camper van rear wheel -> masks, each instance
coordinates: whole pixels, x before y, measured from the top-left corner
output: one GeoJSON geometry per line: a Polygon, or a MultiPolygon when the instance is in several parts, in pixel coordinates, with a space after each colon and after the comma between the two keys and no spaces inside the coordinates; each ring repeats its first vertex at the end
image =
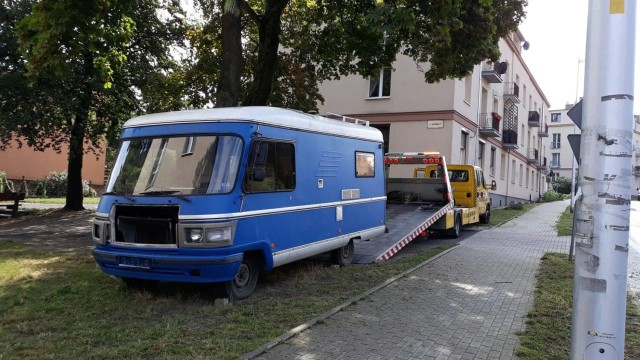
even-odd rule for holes
{"type": "Polygon", "coordinates": [[[490,221],[490,206],[487,206],[485,214],[481,215],[480,218],[480,222],[484,224],[488,224],[490,221]]]}
{"type": "Polygon", "coordinates": [[[450,229],[447,231],[447,235],[451,238],[457,238],[460,236],[461,226],[461,220],[460,215],[456,215],[455,217],[454,226],[450,229]]]}
{"type": "Polygon", "coordinates": [[[227,294],[231,300],[240,300],[248,298],[255,290],[260,269],[259,270],[258,262],[255,256],[245,254],[242,262],[233,280],[225,282],[225,289],[227,294]]]}
{"type": "Polygon", "coordinates": [[[349,266],[352,262],[354,255],[354,245],[353,240],[350,240],[348,244],[340,248],[333,250],[331,253],[332,263],[342,266],[349,266]]]}

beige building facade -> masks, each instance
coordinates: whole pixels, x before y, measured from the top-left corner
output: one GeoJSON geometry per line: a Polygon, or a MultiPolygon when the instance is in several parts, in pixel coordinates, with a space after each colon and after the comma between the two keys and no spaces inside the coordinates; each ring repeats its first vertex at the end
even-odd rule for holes
{"type": "Polygon", "coordinates": [[[567,113],[575,104],[567,104],[564,109],[550,110],[550,118],[548,126],[548,134],[549,132],[548,143],[549,154],[547,160],[552,172],[550,175],[552,181],[560,177],[564,177],[571,179],[575,167],[577,173],[578,164],[575,161],[574,155],[568,140],[567,136],[573,134],[580,134],[581,131],[568,116],[567,113]]]}
{"type": "Polygon", "coordinates": [[[378,76],[369,79],[354,75],[322,83],[319,88],[326,101],[318,106],[321,113],[332,112],[367,120],[382,131],[385,139],[385,152],[438,151],[446,157],[448,163],[473,164],[483,168],[487,182],[496,181],[498,189],[491,192],[493,206],[497,207],[537,200],[547,189],[548,160],[545,166],[544,159],[550,155],[543,139],[547,137],[546,126],[549,120],[549,103],[522,58],[524,38],[519,31],[500,41],[501,58],[499,62],[478,64],[472,73],[463,79],[449,79],[433,84],[425,83],[423,69],[428,69],[428,64],[417,64],[410,58],[400,55],[391,69],[383,69],[378,76]]]}

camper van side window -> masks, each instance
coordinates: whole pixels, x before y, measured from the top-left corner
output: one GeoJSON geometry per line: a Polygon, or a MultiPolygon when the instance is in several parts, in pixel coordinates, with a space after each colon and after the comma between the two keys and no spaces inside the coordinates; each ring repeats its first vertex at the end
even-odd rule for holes
{"type": "Polygon", "coordinates": [[[357,178],[364,177],[375,177],[375,157],[374,153],[360,152],[355,152],[355,163],[356,165],[355,170],[355,174],[357,178]]]}
{"type": "Polygon", "coordinates": [[[295,189],[296,182],[295,175],[295,149],[293,143],[277,141],[263,140],[258,140],[252,144],[249,161],[243,185],[245,192],[249,193],[266,192],[289,191],[295,189]]]}

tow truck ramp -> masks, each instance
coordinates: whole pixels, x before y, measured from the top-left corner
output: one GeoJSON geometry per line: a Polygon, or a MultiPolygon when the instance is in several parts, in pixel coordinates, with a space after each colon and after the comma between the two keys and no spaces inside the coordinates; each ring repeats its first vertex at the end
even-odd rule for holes
{"type": "Polygon", "coordinates": [[[426,203],[413,205],[405,204],[387,204],[387,232],[379,236],[366,241],[356,241],[355,246],[355,251],[353,263],[357,263],[364,264],[387,260],[397,253],[401,249],[418,236],[441,217],[454,208],[454,204],[452,200],[444,206],[426,203]]]}

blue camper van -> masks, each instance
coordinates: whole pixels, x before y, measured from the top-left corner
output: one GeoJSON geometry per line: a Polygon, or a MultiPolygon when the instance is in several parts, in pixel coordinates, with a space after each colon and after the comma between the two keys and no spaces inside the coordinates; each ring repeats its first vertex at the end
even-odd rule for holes
{"type": "Polygon", "coordinates": [[[148,285],[160,281],[209,283],[222,282],[230,298],[245,299],[254,291],[259,272],[314,255],[329,252],[336,263],[346,267],[353,258],[355,239],[365,240],[385,232],[385,197],[382,134],[362,120],[344,118],[336,119],[271,107],[244,107],[170,112],[136,117],[126,122],[122,131],[119,152],[93,222],[94,258],[105,273],[119,277],[130,286],[148,285]]]}

